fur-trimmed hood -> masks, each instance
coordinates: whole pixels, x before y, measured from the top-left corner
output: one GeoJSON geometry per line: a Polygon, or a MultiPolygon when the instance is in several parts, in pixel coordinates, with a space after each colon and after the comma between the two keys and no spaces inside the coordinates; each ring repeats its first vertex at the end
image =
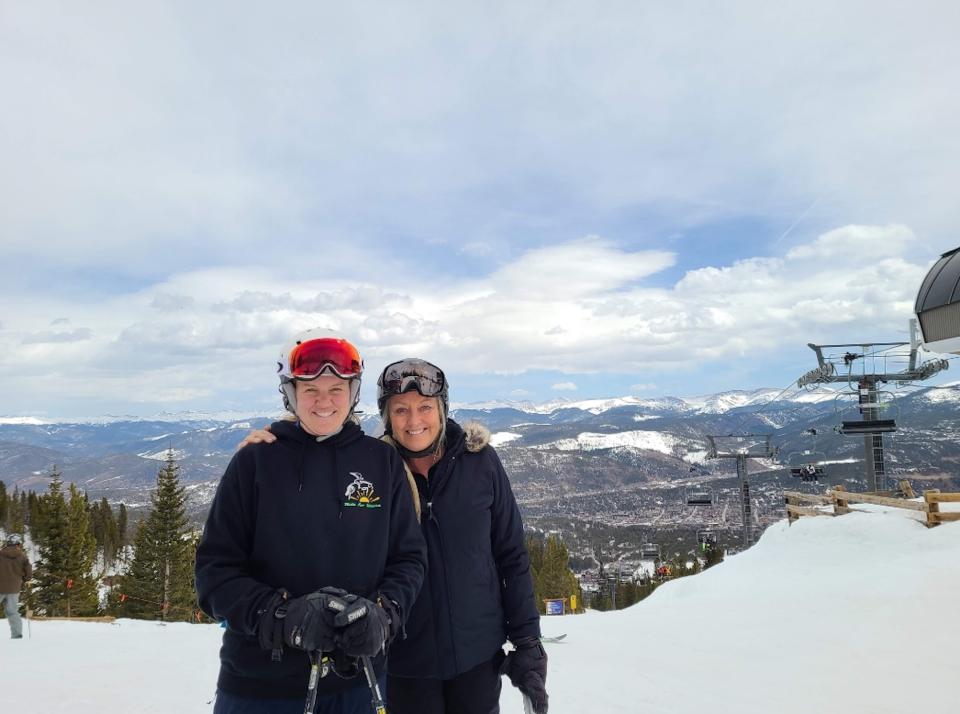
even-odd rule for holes
{"type": "Polygon", "coordinates": [[[473,453],[477,453],[487,446],[490,442],[491,435],[489,429],[479,422],[475,421],[471,421],[464,424],[463,428],[466,439],[466,446],[467,450],[473,453]]]}

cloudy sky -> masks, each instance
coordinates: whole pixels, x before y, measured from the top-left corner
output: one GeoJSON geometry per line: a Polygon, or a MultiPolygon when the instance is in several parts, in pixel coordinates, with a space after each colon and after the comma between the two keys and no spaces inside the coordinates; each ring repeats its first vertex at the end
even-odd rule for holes
{"type": "Polygon", "coordinates": [[[815,364],[806,343],[904,339],[918,283],[937,255],[960,244],[956,189],[960,181],[960,5],[954,2],[734,2],[284,2],[49,3],[6,3],[0,11],[0,157],[0,414],[56,418],[165,411],[276,408],[274,357],[291,333],[319,324],[339,329],[360,346],[368,367],[365,402],[381,366],[404,355],[424,356],[447,370],[457,402],[704,393],[736,388],[785,385],[815,364]]]}

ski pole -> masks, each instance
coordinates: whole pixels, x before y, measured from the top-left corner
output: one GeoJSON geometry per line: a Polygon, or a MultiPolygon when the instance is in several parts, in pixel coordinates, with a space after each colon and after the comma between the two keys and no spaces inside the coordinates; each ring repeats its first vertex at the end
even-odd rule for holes
{"type": "MultiPolygon", "coordinates": [[[[358,598],[353,595],[347,595],[342,598],[332,599],[329,604],[330,608],[338,613],[338,619],[343,619],[346,623],[351,624],[366,616],[368,612],[364,604],[347,612],[348,604],[353,604],[358,598]]],[[[371,694],[372,699],[371,703],[375,714],[387,714],[386,709],[380,690],[370,656],[361,656],[360,658],[371,694]]]]}
{"type": "Polygon", "coordinates": [[[387,714],[385,704],[382,697],[370,656],[361,656],[361,660],[372,698],[372,706],[375,714],[387,714]]]}
{"type": "Polygon", "coordinates": [[[320,679],[325,677],[329,672],[329,658],[321,652],[317,650],[309,653],[311,668],[308,683],[308,690],[305,703],[304,714],[314,714],[316,706],[317,690],[318,684],[320,679]]]}

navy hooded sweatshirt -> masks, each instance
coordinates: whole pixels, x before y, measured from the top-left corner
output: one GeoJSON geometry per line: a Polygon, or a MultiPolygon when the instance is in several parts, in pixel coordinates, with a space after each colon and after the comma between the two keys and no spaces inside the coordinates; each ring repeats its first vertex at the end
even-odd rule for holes
{"type": "Polygon", "coordinates": [[[521,516],[507,476],[495,450],[489,444],[489,432],[477,423],[467,424],[465,430],[452,420],[447,420],[445,449],[439,462],[431,468],[428,477],[416,476],[421,504],[421,526],[428,545],[429,563],[427,578],[407,621],[407,639],[396,641],[391,649],[388,670],[390,676],[449,679],[491,659],[504,643],[541,634],[521,516]]]}
{"type": "MultiPolygon", "coordinates": [[[[281,587],[297,597],[331,585],[374,600],[379,594],[395,601],[406,618],[423,582],[427,556],[400,457],[392,447],[362,433],[358,425],[348,421],[337,434],[319,442],[294,422],[283,421],[272,424],[277,443],[248,445],[235,454],[218,486],[197,552],[196,583],[201,609],[212,617],[227,623],[220,655],[219,689],[242,696],[269,698],[298,698],[306,695],[309,661],[306,652],[286,647],[280,662],[271,661],[271,651],[262,649],[256,636],[260,613],[281,587]]],[[[320,681],[318,693],[321,697],[355,686],[367,686],[362,675],[346,681],[332,673],[320,681]]],[[[373,660],[378,674],[383,670],[383,655],[373,660]]]]}

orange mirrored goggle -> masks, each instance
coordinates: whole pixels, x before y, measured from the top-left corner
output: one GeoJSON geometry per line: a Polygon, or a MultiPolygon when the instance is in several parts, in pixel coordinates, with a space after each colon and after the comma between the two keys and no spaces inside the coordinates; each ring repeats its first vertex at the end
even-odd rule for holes
{"type": "Polygon", "coordinates": [[[288,360],[290,372],[289,376],[296,379],[307,380],[314,379],[327,369],[331,370],[338,376],[345,379],[361,375],[363,367],[361,358],[355,347],[346,340],[335,338],[321,338],[307,341],[297,345],[291,350],[288,360]]]}

